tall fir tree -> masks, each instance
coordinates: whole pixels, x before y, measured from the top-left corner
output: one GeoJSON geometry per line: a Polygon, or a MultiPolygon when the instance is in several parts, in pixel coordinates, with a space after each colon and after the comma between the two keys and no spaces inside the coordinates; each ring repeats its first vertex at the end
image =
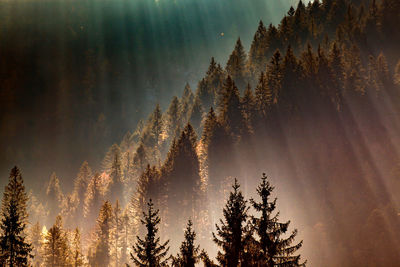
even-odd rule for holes
{"type": "Polygon", "coordinates": [[[1,209],[0,234],[0,262],[2,266],[8,266],[12,267],[23,266],[28,266],[28,260],[32,255],[31,253],[32,249],[31,245],[26,238],[26,230],[28,214],[27,213],[27,196],[20,171],[17,167],[14,167],[10,173],[9,181],[4,190],[1,209]]]}
{"type": "MultiPolygon", "coordinates": [[[[50,178],[47,188],[46,193],[46,201],[47,199],[46,208],[48,209],[49,213],[48,218],[54,218],[60,214],[62,205],[64,198],[59,182],[59,179],[55,173],[53,173],[50,178]]],[[[51,225],[49,221],[47,222],[51,225]]]]}
{"type": "Polygon", "coordinates": [[[267,60],[267,48],[268,50],[267,30],[262,21],[260,20],[258,28],[253,38],[249,53],[249,63],[248,61],[250,73],[253,77],[258,77],[261,71],[265,69],[267,63],[266,58],[267,60]]]}
{"type": "Polygon", "coordinates": [[[32,254],[33,258],[31,261],[31,265],[34,267],[40,267],[40,266],[42,262],[42,246],[44,239],[43,241],[42,229],[39,223],[40,222],[38,222],[33,225],[32,226],[30,230],[29,239],[31,243],[32,247],[32,254]]]}
{"type": "Polygon", "coordinates": [[[79,267],[84,266],[84,261],[82,252],[81,241],[81,234],[79,228],[76,228],[73,233],[72,246],[71,245],[72,259],[72,266],[75,267],[79,267]]]}
{"type": "Polygon", "coordinates": [[[255,89],[255,105],[257,113],[257,119],[259,123],[264,123],[266,119],[269,112],[273,97],[271,89],[268,84],[267,74],[266,76],[262,71],[257,85],[255,89]]]}
{"type": "Polygon", "coordinates": [[[154,205],[150,199],[148,205],[148,209],[147,213],[143,211],[144,219],[140,221],[146,228],[147,232],[145,238],[143,239],[138,236],[135,244],[133,247],[133,253],[131,253],[131,258],[136,266],[145,267],[154,267],[165,266],[169,258],[167,255],[169,248],[168,246],[169,240],[165,241],[164,243],[160,243],[160,237],[157,236],[158,230],[158,225],[161,219],[158,215],[159,211],[154,209],[154,205]]]}
{"type": "Polygon", "coordinates": [[[248,76],[247,65],[247,56],[243,46],[241,42],[240,38],[238,38],[234,49],[227,62],[226,69],[227,72],[238,85],[238,87],[242,90],[244,90],[247,83],[248,76]]]}
{"type": "Polygon", "coordinates": [[[74,190],[72,194],[72,197],[75,203],[77,203],[76,211],[74,215],[74,221],[79,225],[83,224],[84,206],[85,194],[88,187],[91,179],[92,179],[92,171],[87,161],[84,161],[81,166],[78,174],[74,182],[74,190]]]}
{"type": "Polygon", "coordinates": [[[86,192],[85,197],[84,210],[85,208],[84,214],[86,221],[90,221],[97,217],[98,211],[100,208],[102,204],[103,200],[103,191],[101,183],[101,178],[100,174],[96,173],[92,178],[90,182],[86,192]]]}
{"type": "Polygon", "coordinates": [[[253,133],[254,132],[254,128],[256,109],[256,104],[253,92],[250,86],[250,84],[248,84],[245,91],[243,96],[241,99],[241,107],[246,125],[249,133],[253,133]]]}
{"type": "Polygon", "coordinates": [[[180,247],[180,253],[175,257],[173,257],[173,262],[172,266],[183,267],[194,267],[197,262],[198,262],[200,258],[199,251],[199,247],[194,244],[196,236],[196,233],[192,230],[193,224],[191,220],[189,220],[184,234],[184,240],[182,243],[180,247]]]}
{"type": "Polygon", "coordinates": [[[124,228],[123,221],[123,217],[121,207],[118,200],[117,200],[113,210],[113,214],[112,219],[113,219],[111,228],[112,238],[111,238],[113,245],[112,243],[111,255],[114,261],[115,267],[116,267],[120,266],[120,262],[121,246],[123,236],[121,235],[123,232],[124,228]]]}
{"type": "Polygon", "coordinates": [[[197,133],[201,133],[202,130],[201,127],[203,116],[203,106],[201,103],[200,99],[196,96],[191,110],[190,113],[189,121],[192,126],[193,124],[193,127],[196,132],[197,133]]]}
{"type": "Polygon", "coordinates": [[[223,85],[222,105],[220,108],[221,120],[230,133],[231,133],[234,140],[238,140],[243,132],[245,124],[244,123],[244,118],[242,112],[240,101],[240,94],[234,82],[229,75],[223,85]]]}
{"type": "Polygon", "coordinates": [[[96,237],[94,241],[94,254],[89,256],[89,264],[93,267],[108,267],[110,264],[111,237],[112,219],[112,207],[109,201],[105,201],[100,210],[99,216],[97,220],[96,237]]]}
{"type": "Polygon", "coordinates": [[[121,165],[121,154],[117,152],[114,156],[110,172],[110,179],[109,194],[110,200],[114,202],[118,199],[124,204],[124,200],[123,196],[124,190],[123,177],[121,165]]]}
{"type": "Polygon", "coordinates": [[[270,184],[265,174],[264,173],[260,184],[257,188],[257,193],[261,200],[259,203],[252,199],[250,201],[256,212],[261,213],[259,218],[253,216],[252,219],[255,232],[258,238],[256,242],[259,250],[257,250],[260,254],[258,258],[260,266],[266,266],[270,267],[277,266],[300,266],[305,265],[299,263],[300,259],[300,255],[292,256],[302,245],[302,241],[294,245],[292,245],[297,234],[297,230],[293,231],[288,238],[284,238],[281,236],[287,232],[290,221],[283,223],[278,222],[279,211],[277,214],[273,214],[276,207],[276,198],[271,200],[271,194],[274,188],[270,184]]]}
{"type": "Polygon", "coordinates": [[[62,267],[67,266],[71,263],[70,260],[70,251],[67,234],[63,227],[62,220],[61,216],[57,216],[55,224],[50,228],[46,234],[45,238],[44,249],[44,256],[43,254],[45,266],[54,267],[62,267]]]}
{"type": "Polygon", "coordinates": [[[199,159],[196,150],[197,138],[193,128],[189,123],[182,132],[180,138],[171,147],[166,160],[162,168],[162,176],[161,178],[167,188],[167,196],[168,214],[166,218],[169,225],[174,226],[167,230],[173,236],[179,234],[174,232],[179,229],[178,225],[183,228],[185,223],[182,218],[188,217],[195,218],[199,208],[199,202],[201,195],[200,187],[201,183],[199,159]],[[177,211],[182,215],[178,217],[174,215],[177,211]]]}
{"type": "Polygon", "coordinates": [[[220,219],[220,225],[216,224],[216,233],[213,233],[214,242],[223,250],[218,252],[217,257],[218,262],[223,266],[231,267],[243,265],[244,248],[247,240],[248,224],[248,211],[247,202],[244,198],[241,191],[239,190],[240,186],[236,178],[233,185],[233,192],[231,192],[223,211],[224,220],[220,219]]]}

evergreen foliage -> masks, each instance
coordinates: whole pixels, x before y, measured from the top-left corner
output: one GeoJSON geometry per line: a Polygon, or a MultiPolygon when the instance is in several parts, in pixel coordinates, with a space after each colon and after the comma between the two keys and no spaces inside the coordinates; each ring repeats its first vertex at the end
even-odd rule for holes
{"type": "Polygon", "coordinates": [[[138,236],[135,244],[133,247],[133,253],[131,253],[131,258],[136,266],[151,267],[166,266],[167,262],[170,258],[166,258],[169,248],[168,245],[169,241],[163,242],[165,243],[160,243],[160,237],[157,237],[158,229],[158,225],[160,222],[160,217],[158,216],[159,210],[154,210],[154,205],[151,200],[148,203],[148,212],[143,212],[144,219],[140,221],[146,228],[147,232],[145,238],[143,239],[138,236]]]}
{"type": "Polygon", "coordinates": [[[26,238],[26,232],[28,214],[26,209],[27,201],[27,196],[20,171],[17,167],[14,167],[10,173],[9,181],[5,188],[3,196],[1,209],[0,234],[0,262],[2,266],[28,266],[28,260],[31,256],[32,247],[26,238]]]}

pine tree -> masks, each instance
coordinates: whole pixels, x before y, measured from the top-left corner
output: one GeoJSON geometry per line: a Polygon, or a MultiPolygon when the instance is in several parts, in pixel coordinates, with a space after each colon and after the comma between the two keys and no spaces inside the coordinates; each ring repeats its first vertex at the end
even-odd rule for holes
{"type": "Polygon", "coordinates": [[[199,246],[195,246],[194,242],[196,237],[196,233],[194,232],[192,228],[193,224],[191,220],[189,220],[186,228],[184,236],[185,238],[180,247],[180,252],[177,256],[173,258],[173,266],[186,267],[194,267],[197,262],[198,262],[200,257],[199,252],[199,246]]]}
{"type": "Polygon", "coordinates": [[[272,103],[277,103],[278,99],[278,96],[281,90],[282,84],[282,74],[281,57],[281,53],[277,50],[276,50],[268,65],[266,74],[267,84],[269,89],[272,93],[272,103]]]}
{"type": "Polygon", "coordinates": [[[242,258],[244,255],[244,249],[246,242],[246,238],[248,230],[248,211],[247,202],[244,198],[241,191],[239,190],[240,186],[236,178],[233,185],[233,192],[230,192],[228,200],[223,210],[224,220],[220,219],[220,225],[216,225],[217,233],[213,233],[213,238],[215,243],[222,248],[222,251],[218,251],[217,259],[222,266],[227,266],[229,267],[238,266],[242,263],[242,258]]]}
{"type": "Polygon", "coordinates": [[[282,235],[287,232],[290,221],[281,224],[278,220],[279,212],[274,215],[273,213],[276,207],[276,198],[272,201],[270,200],[271,194],[274,188],[271,186],[264,173],[260,184],[257,188],[257,192],[262,202],[256,202],[253,198],[250,201],[254,209],[262,215],[258,218],[254,217],[252,218],[256,235],[259,237],[257,244],[259,248],[260,258],[260,266],[297,266],[304,265],[299,263],[300,255],[294,257],[293,255],[302,245],[302,241],[292,246],[292,244],[297,234],[297,230],[293,231],[288,238],[282,238],[282,235]]]}
{"type": "Polygon", "coordinates": [[[221,194],[220,190],[225,178],[230,176],[233,172],[232,167],[232,160],[230,151],[232,151],[232,142],[231,137],[222,123],[217,118],[213,109],[211,108],[205,120],[202,140],[206,153],[206,167],[207,167],[209,191],[211,196],[218,196],[221,194]]]}
{"type": "Polygon", "coordinates": [[[92,178],[87,189],[85,196],[85,211],[84,215],[86,219],[93,220],[97,217],[98,211],[102,205],[103,197],[102,189],[101,184],[101,179],[100,174],[96,173],[92,178]]]}
{"type": "Polygon", "coordinates": [[[222,106],[220,107],[220,111],[223,124],[229,131],[234,139],[235,140],[239,139],[244,129],[244,119],[240,103],[240,95],[238,89],[233,81],[229,75],[225,82],[223,87],[222,106]]]}
{"type": "Polygon", "coordinates": [[[145,267],[152,267],[165,266],[169,258],[166,258],[169,248],[168,246],[169,240],[163,243],[160,243],[160,239],[157,235],[158,229],[157,225],[160,223],[160,217],[158,216],[159,210],[154,210],[154,205],[150,199],[148,206],[148,213],[143,212],[144,218],[141,222],[146,228],[147,233],[144,239],[142,239],[138,236],[135,244],[133,247],[133,253],[131,253],[131,258],[136,266],[145,267]]]}
{"type": "Polygon", "coordinates": [[[43,240],[42,231],[42,230],[38,221],[37,223],[32,226],[30,230],[29,240],[30,240],[32,247],[32,254],[33,258],[31,262],[32,266],[35,267],[39,267],[42,262],[42,257],[41,253],[43,240]]]}
{"type": "Polygon", "coordinates": [[[298,62],[290,45],[287,50],[286,54],[283,60],[282,69],[281,92],[280,90],[278,103],[280,107],[283,107],[285,111],[292,112],[296,111],[298,107],[298,103],[296,103],[296,99],[299,99],[300,91],[299,93],[300,81],[300,71],[298,62]]]}
{"type": "Polygon", "coordinates": [[[214,94],[213,89],[205,78],[203,78],[199,83],[196,92],[196,97],[195,95],[194,101],[196,101],[196,98],[200,103],[200,104],[206,107],[210,107],[213,105],[214,99],[214,94]]]}
{"type": "Polygon", "coordinates": [[[54,267],[59,267],[68,266],[69,263],[70,251],[68,244],[67,234],[63,228],[62,220],[61,216],[57,216],[55,224],[49,229],[45,237],[44,250],[44,258],[45,266],[54,267]]]}
{"type": "Polygon", "coordinates": [[[72,247],[72,266],[75,267],[83,266],[84,262],[83,261],[83,256],[81,248],[81,234],[79,230],[79,228],[76,228],[73,234],[72,247]]]}
{"type": "Polygon", "coordinates": [[[242,44],[240,38],[238,38],[234,49],[227,62],[226,69],[227,72],[238,85],[243,91],[247,83],[247,56],[242,44]]]}
{"type": "Polygon", "coordinates": [[[112,170],[112,166],[114,163],[116,155],[119,155],[120,158],[121,153],[121,149],[118,144],[113,144],[109,149],[106,154],[102,162],[102,169],[105,173],[109,175],[110,174],[112,170]]]}
{"type": "Polygon", "coordinates": [[[175,96],[174,96],[166,113],[166,125],[164,125],[168,128],[167,131],[168,135],[171,140],[175,137],[174,134],[177,128],[180,128],[180,113],[179,106],[180,108],[180,103],[177,97],[175,96]]]}
{"type": "Polygon", "coordinates": [[[89,261],[90,265],[94,267],[108,267],[110,263],[111,228],[112,226],[112,207],[109,201],[105,201],[100,210],[99,216],[97,222],[96,237],[94,247],[94,255],[91,255],[89,261]]]}
{"type": "Polygon", "coordinates": [[[55,173],[53,173],[50,178],[50,179],[46,192],[46,196],[47,202],[46,206],[49,211],[48,219],[49,218],[54,218],[60,214],[61,210],[61,209],[64,197],[59,184],[59,179],[55,173]]]}
{"type": "Polygon", "coordinates": [[[196,96],[190,114],[189,121],[193,126],[197,133],[201,132],[201,126],[203,115],[203,107],[199,98],[199,97],[196,96]]]}
{"type": "Polygon", "coordinates": [[[74,218],[78,225],[81,225],[83,216],[84,214],[84,206],[85,194],[88,187],[91,179],[92,177],[92,172],[90,167],[87,161],[84,161],[81,166],[78,174],[74,182],[74,190],[72,194],[73,201],[78,205],[76,208],[76,212],[74,218]]]}
{"type": "Polygon", "coordinates": [[[129,241],[130,239],[130,235],[133,231],[131,223],[129,216],[129,210],[130,209],[126,208],[122,215],[122,219],[121,246],[121,261],[120,259],[121,264],[126,264],[128,260],[127,254],[129,241]]]}
{"type": "Polygon", "coordinates": [[[115,155],[114,153],[114,157],[110,172],[110,181],[111,185],[109,187],[110,200],[112,201],[116,201],[116,199],[120,198],[123,203],[124,198],[122,197],[124,192],[123,191],[124,186],[122,178],[123,178],[121,166],[121,157],[120,153],[116,153],[115,155]]]}
{"type": "MultiPolygon", "coordinates": [[[[160,173],[155,166],[151,167],[150,165],[147,165],[146,169],[141,175],[138,180],[138,184],[137,185],[135,194],[133,194],[130,203],[130,214],[132,218],[138,219],[142,213],[146,211],[147,205],[146,200],[151,198],[158,200],[158,185],[160,177],[160,173]]],[[[136,230],[139,226],[137,222],[133,222],[136,230]]]]}
{"type": "Polygon", "coordinates": [[[272,97],[273,97],[271,89],[268,85],[268,82],[267,77],[262,71],[258,83],[255,89],[255,104],[257,112],[260,122],[264,122],[267,117],[270,107],[272,103],[272,97]]]}
{"type": "Polygon", "coordinates": [[[258,77],[260,72],[264,70],[268,61],[266,61],[267,57],[268,42],[267,37],[267,30],[262,21],[260,21],[258,28],[253,38],[249,53],[249,66],[250,72],[253,77],[258,77]]]}
{"type": "MultiPolygon", "coordinates": [[[[209,93],[212,94],[212,101],[211,105],[213,108],[216,103],[218,91],[222,84],[224,79],[225,79],[225,75],[224,71],[220,65],[216,63],[214,58],[211,58],[211,61],[205,77],[206,80],[209,88],[209,93]]],[[[207,109],[210,106],[206,106],[207,109]]]]}
{"type": "Polygon", "coordinates": [[[344,83],[344,69],[341,52],[338,47],[336,43],[334,43],[331,50],[330,55],[329,61],[330,67],[332,71],[334,79],[334,89],[335,89],[331,94],[332,101],[335,103],[337,108],[339,109],[342,104],[342,99],[344,83]]]}
{"type": "Polygon", "coordinates": [[[194,100],[194,96],[189,84],[187,83],[184,89],[183,95],[182,95],[180,103],[180,125],[185,125],[188,121],[189,117],[189,113],[194,100]]]}
{"type": "Polygon", "coordinates": [[[199,159],[196,150],[197,137],[192,126],[189,123],[182,132],[180,138],[172,145],[161,171],[162,175],[161,179],[166,185],[168,194],[167,197],[168,216],[166,218],[169,225],[174,226],[167,231],[174,237],[173,233],[179,229],[177,226],[181,226],[183,228],[185,223],[181,218],[190,217],[194,218],[199,209],[198,202],[201,195],[200,187],[201,183],[199,159]],[[179,212],[181,216],[175,216],[175,212],[179,212]]]}
{"type": "Polygon", "coordinates": [[[118,267],[120,264],[120,254],[122,239],[121,233],[122,233],[124,229],[123,226],[123,221],[122,212],[118,199],[113,210],[113,215],[112,220],[113,218],[112,227],[112,240],[113,244],[112,251],[112,255],[114,259],[115,263],[115,267],[118,267]]]}
{"type": "Polygon", "coordinates": [[[147,166],[148,162],[146,150],[143,144],[144,143],[140,143],[134,155],[132,163],[137,169],[138,176],[139,175],[144,171],[146,166],[147,166]]]}
{"type": "Polygon", "coordinates": [[[17,167],[14,167],[10,173],[9,181],[4,191],[3,195],[1,211],[0,231],[0,246],[1,250],[0,259],[1,266],[28,266],[28,260],[32,255],[31,253],[32,249],[31,245],[27,242],[25,233],[26,229],[28,215],[26,210],[27,200],[27,196],[20,171],[17,167]]]}
{"type": "Polygon", "coordinates": [[[249,83],[248,85],[241,100],[241,108],[243,113],[244,119],[248,129],[248,132],[253,132],[255,120],[256,106],[255,100],[252,89],[251,88],[249,83]]]}

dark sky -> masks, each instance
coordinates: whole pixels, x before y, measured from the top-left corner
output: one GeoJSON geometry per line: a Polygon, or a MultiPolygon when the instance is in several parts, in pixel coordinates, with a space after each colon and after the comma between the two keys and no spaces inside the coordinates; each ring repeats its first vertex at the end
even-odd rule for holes
{"type": "Polygon", "coordinates": [[[195,91],[197,81],[203,76],[212,55],[224,66],[236,40],[240,36],[247,50],[260,19],[267,23],[277,23],[295,0],[117,0],[111,1],[95,0],[17,0],[0,3],[0,137],[0,185],[4,185],[8,178],[9,171],[15,164],[20,167],[29,188],[43,190],[42,185],[54,170],[66,188],[71,189],[70,180],[74,178],[82,162],[86,160],[96,169],[111,143],[119,142],[125,133],[133,130],[139,119],[145,118],[157,101],[165,108],[173,95],[181,93],[187,81],[195,91]]]}

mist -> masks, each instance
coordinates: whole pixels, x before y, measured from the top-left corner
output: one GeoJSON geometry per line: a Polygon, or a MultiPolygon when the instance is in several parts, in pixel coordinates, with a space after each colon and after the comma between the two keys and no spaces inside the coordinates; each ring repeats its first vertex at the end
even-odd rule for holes
{"type": "MultiPolygon", "coordinates": [[[[399,155],[400,109],[400,54],[397,46],[400,36],[397,31],[399,4],[394,0],[380,1],[327,1],[317,2],[243,0],[201,1],[119,1],[40,1],[4,2],[0,12],[4,18],[0,39],[2,95],[1,134],[1,181],[4,186],[13,165],[20,167],[29,199],[27,203],[29,241],[36,244],[35,253],[47,262],[49,257],[37,248],[47,250],[53,228],[65,233],[66,256],[74,252],[74,228],[79,229],[82,266],[119,266],[133,262],[129,255],[141,255],[131,246],[140,244],[136,236],[144,237],[148,229],[140,221],[146,214],[150,198],[161,221],[156,223],[161,243],[168,240],[169,254],[178,258],[188,220],[196,233],[195,244],[201,246],[197,256],[198,264],[207,266],[204,251],[214,261],[223,266],[228,262],[229,229],[229,202],[234,198],[248,208],[234,218],[234,222],[244,218],[239,227],[243,232],[243,246],[235,266],[260,265],[261,237],[257,229],[261,214],[256,202],[260,200],[262,176],[270,183],[272,194],[268,196],[272,208],[270,225],[278,221],[281,228],[266,235],[284,243],[283,248],[294,246],[290,254],[281,253],[290,266],[332,266],[396,266],[399,261],[400,239],[399,155]],[[240,188],[233,187],[236,178],[240,188]]],[[[276,264],[280,256],[267,256],[276,264]]],[[[34,259],[36,266],[44,266],[40,260],[34,259]]],[[[16,175],[13,168],[8,183],[16,175]]],[[[72,262],[67,257],[61,261],[72,262]]]]}

